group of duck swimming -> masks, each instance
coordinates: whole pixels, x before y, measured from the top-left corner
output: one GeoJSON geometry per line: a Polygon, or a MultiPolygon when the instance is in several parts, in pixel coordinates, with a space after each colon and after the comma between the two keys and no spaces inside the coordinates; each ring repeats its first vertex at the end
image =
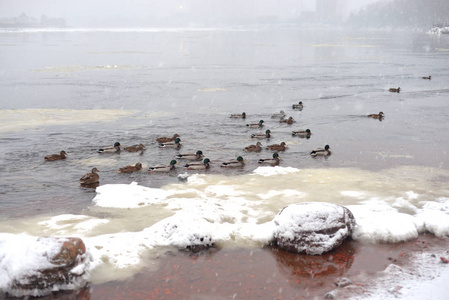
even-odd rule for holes
{"type": "MultiPolygon", "coordinates": [[[[273,166],[279,164],[280,155],[277,152],[286,150],[287,146],[285,142],[281,142],[280,144],[274,144],[266,146],[265,149],[270,150],[276,151],[271,158],[259,159],[258,163],[264,164],[268,164],[273,166]]],[[[273,119],[280,119],[279,122],[284,123],[290,125],[296,122],[292,117],[284,118],[287,117],[283,109],[279,113],[275,113],[270,117],[273,119]]],[[[312,157],[321,156],[327,156],[331,154],[330,147],[331,146],[327,145],[323,148],[318,148],[311,151],[310,154],[312,157]]],[[[304,138],[310,138],[312,133],[310,129],[301,130],[303,129],[291,131],[293,136],[298,136],[304,138]]],[[[250,145],[244,148],[243,151],[248,152],[259,152],[262,150],[262,146],[261,142],[258,142],[254,145],[250,145]]],[[[256,133],[251,135],[251,138],[263,139],[267,139],[271,137],[271,132],[268,128],[264,133],[256,133]]],[[[264,122],[265,121],[261,120],[257,123],[252,123],[245,125],[251,128],[262,128],[264,122]]],[[[292,109],[302,110],[304,107],[303,101],[299,101],[298,103],[292,105],[292,109]]],[[[238,118],[245,119],[247,116],[245,112],[241,114],[233,114],[229,117],[234,118],[238,118]]],[[[237,162],[240,158],[240,164],[243,164],[243,160],[244,161],[241,157],[237,157],[237,162]]]]}
{"type": "MultiPolygon", "coordinates": [[[[183,153],[176,155],[174,159],[167,165],[157,165],[149,168],[149,172],[167,172],[175,169],[175,165],[179,165],[176,159],[180,160],[190,160],[183,166],[189,170],[205,170],[210,168],[210,158],[204,158],[203,151],[199,150],[195,153],[183,153]]],[[[268,145],[264,148],[275,151],[271,158],[258,159],[258,163],[262,164],[266,164],[274,166],[279,164],[279,151],[285,151],[287,147],[286,143],[268,145]]],[[[170,148],[178,150],[181,148],[181,139],[177,133],[170,137],[159,137],[155,140],[159,143],[159,148],[170,148]]],[[[79,181],[82,186],[89,187],[96,187],[99,183],[99,170],[94,167],[90,172],[81,177],[79,181]]],[[[245,161],[241,155],[236,158],[228,161],[222,162],[220,166],[228,168],[239,167],[244,167],[245,161]]],[[[118,153],[122,150],[122,146],[119,142],[115,142],[113,146],[104,147],[99,149],[97,153],[118,153]]],[[[320,156],[327,156],[331,155],[330,146],[325,144],[325,147],[312,150],[309,154],[313,157],[320,156]]],[[[285,119],[286,115],[282,109],[279,113],[275,113],[270,117],[273,119],[280,119],[280,123],[292,124],[296,121],[291,117],[285,119]]],[[[142,165],[139,161],[134,166],[130,165],[118,169],[117,173],[130,173],[142,170],[142,165]]],[[[58,154],[54,154],[43,157],[45,161],[65,160],[68,154],[63,150],[58,154]]],[[[124,151],[133,152],[139,152],[143,154],[146,148],[143,144],[139,144],[123,148],[124,151]]],[[[309,129],[292,131],[292,135],[304,138],[309,138],[312,133],[309,129]]],[[[251,134],[251,138],[260,139],[269,139],[272,132],[268,129],[264,132],[251,134]]],[[[258,141],[256,144],[245,147],[242,151],[249,152],[260,152],[262,149],[262,144],[258,141]]],[[[246,127],[260,129],[264,126],[264,121],[260,120],[259,122],[246,124],[246,127]]],[[[379,114],[370,114],[368,117],[380,120],[384,119],[384,113],[379,111],[379,114]]],[[[242,114],[231,114],[229,118],[235,118],[246,119],[247,115],[244,111],[242,114]]],[[[292,109],[302,110],[304,106],[301,100],[297,104],[292,104],[292,109]]],[[[396,92],[399,92],[399,87],[396,92]]]]}

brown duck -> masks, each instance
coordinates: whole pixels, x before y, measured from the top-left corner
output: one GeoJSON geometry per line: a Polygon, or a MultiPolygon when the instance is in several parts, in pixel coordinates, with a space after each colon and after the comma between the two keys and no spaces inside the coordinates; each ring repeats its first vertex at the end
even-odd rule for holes
{"type": "Polygon", "coordinates": [[[294,123],[296,121],[291,117],[287,118],[289,119],[284,120],[280,120],[280,123],[286,123],[290,125],[294,123]]]}
{"type": "Polygon", "coordinates": [[[81,185],[88,185],[95,184],[99,182],[99,174],[96,173],[101,171],[94,167],[91,171],[91,173],[88,173],[81,177],[79,181],[81,185]]]}
{"type": "Polygon", "coordinates": [[[139,161],[139,163],[136,163],[135,166],[127,166],[123,167],[118,170],[118,173],[130,173],[138,171],[142,169],[142,165],[139,161]]]}
{"type": "Polygon", "coordinates": [[[130,152],[134,152],[143,151],[147,148],[142,144],[138,144],[140,145],[136,145],[125,147],[124,150],[130,152]]]}
{"type": "Polygon", "coordinates": [[[400,93],[400,87],[396,88],[390,88],[389,91],[391,92],[400,93]]]}
{"type": "Polygon", "coordinates": [[[175,134],[171,137],[160,137],[156,139],[157,142],[162,143],[171,142],[175,140],[176,138],[181,137],[177,134],[175,134]]]}
{"type": "Polygon", "coordinates": [[[381,120],[383,119],[385,115],[384,114],[383,112],[379,112],[379,114],[371,114],[367,115],[367,117],[376,119],[381,120]]]}
{"type": "Polygon", "coordinates": [[[54,154],[46,156],[44,158],[45,161],[49,161],[62,160],[66,159],[67,155],[67,153],[63,150],[59,153],[61,154],[54,154]]]}
{"type": "Polygon", "coordinates": [[[250,145],[244,148],[244,151],[249,152],[260,152],[262,149],[262,144],[259,142],[257,142],[256,145],[250,145]]]}
{"type": "Polygon", "coordinates": [[[265,148],[269,150],[281,151],[285,151],[287,147],[285,142],[280,143],[282,144],[277,144],[269,145],[265,148]]]}

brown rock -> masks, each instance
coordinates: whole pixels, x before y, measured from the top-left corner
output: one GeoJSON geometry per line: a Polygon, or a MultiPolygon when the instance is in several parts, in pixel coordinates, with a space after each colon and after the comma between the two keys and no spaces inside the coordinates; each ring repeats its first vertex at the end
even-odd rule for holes
{"type": "Polygon", "coordinates": [[[30,295],[37,296],[41,296],[55,290],[72,289],[84,286],[86,283],[85,279],[86,275],[86,267],[89,263],[86,253],[86,248],[84,242],[79,238],[72,237],[64,238],[55,238],[41,237],[36,240],[36,247],[48,247],[43,254],[47,259],[51,267],[35,270],[29,274],[14,280],[11,285],[10,293],[17,296],[30,295]]]}
{"type": "Polygon", "coordinates": [[[315,202],[309,203],[302,203],[290,205],[284,208],[274,219],[275,226],[274,239],[278,247],[284,250],[292,252],[303,253],[311,255],[319,255],[332,250],[340,245],[345,238],[351,236],[355,224],[355,220],[352,213],[347,208],[331,203],[315,202]]]}

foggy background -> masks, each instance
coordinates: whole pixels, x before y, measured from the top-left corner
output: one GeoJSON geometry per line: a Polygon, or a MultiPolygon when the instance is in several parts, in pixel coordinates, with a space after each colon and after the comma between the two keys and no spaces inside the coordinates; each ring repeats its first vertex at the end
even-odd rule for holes
{"type": "Polygon", "coordinates": [[[33,22],[40,22],[42,18],[64,18],[65,25],[71,27],[131,27],[154,26],[205,26],[238,25],[265,23],[301,23],[315,22],[328,23],[341,22],[347,19],[351,13],[356,13],[363,7],[374,2],[389,2],[393,0],[273,0],[229,0],[225,1],[207,0],[130,0],[126,1],[118,0],[80,0],[76,1],[64,0],[0,0],[0,19],[18,17],[23,14],[34,19],[33,22]]]}
{"type": "Polygon", "coordinates": [[[80,0],[76,1],[62,0],[0,0],[0,27],[87,27],[127,27],[210,27],[256,25],[265,24],[314,24],[347,25],[357,27],[394,27],[423,28],[435,25],[449,25],[449,0],[229,0],[225,1],[207,0],[130,0],[126,1],[118,0],[80,0]]]}

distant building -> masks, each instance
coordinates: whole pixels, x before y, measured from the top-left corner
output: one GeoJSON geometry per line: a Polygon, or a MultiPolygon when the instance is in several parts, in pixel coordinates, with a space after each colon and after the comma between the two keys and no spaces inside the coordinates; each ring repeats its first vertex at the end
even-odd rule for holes
{"type": "Polygon", "coordinates": [[[41,16],[40,20],[29,16],[23,13],[17,17],[11,18],[4,18],[0,19],[0,27],[7,28],[25,28],[29,27],[33,28],[38,27],[66,27],[66,23],[64,19],[60,18],[51,18],[44,15],[41,16]]]}

